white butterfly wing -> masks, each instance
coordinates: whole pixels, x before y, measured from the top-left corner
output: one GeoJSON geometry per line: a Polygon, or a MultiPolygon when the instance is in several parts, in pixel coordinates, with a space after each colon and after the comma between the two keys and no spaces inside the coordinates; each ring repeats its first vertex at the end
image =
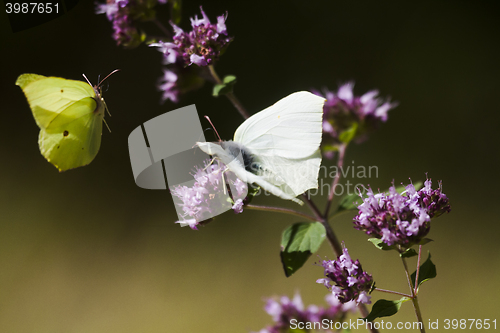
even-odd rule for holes
{"type": "Polygon", "coordinates": [[[316,152],[307,157],[299,159],[291,159],[274,156],[261,156],[260,160],[265,169],[269,169],[270,172],[264,174],[264,179],[273,184],[285,193],[294,197],[299,195],[312,188],[318,188],[318,175],[321,162],[321,155],[319,150],[316,150],[316,152]]]}
{"type": "Polygon", "coordinates": [[[282,99],[271,106],[255,114],[242,123],[235,132],[234,141],[241,143],[255,154],[259,156],[277,156],[286,158],[297,159],[308,157],[316,152],[320,145],[322,137],[322,127],[323,105],[326,99],[308,92],[303,91],[294,93],[282,99]]]}
{"type": "Polygon", "coordinates": [[[308,92],[296,92],[282,99],[270,107],[254,115],[248,119],[236,130],[234,140],[244,145],[255,155],[266,171],[263,179],[276,186],[287,195],[296,196],[309,189],[318,187],[318,176],[321,160],[319,149],[322,137],[322,122],[324,98],[308,92]]]}
{"type": "Polygon", "coordinates": [[[286,200],[291,200],[301,205],[304,203],[300,200],[294,197],[298,195],[290,191],[284,192],[280,188],[269,182],[263,177],[252,173],[248,171],[244,168],[241,155],[237,156],[232,155],[218,144],[207,142],[197,142],[196,145],[204,152],[210,155],[215,156],[223,163],[240,179],[244,182],[250,184],[254,183],[259,185],[262,189],[286,200]]]}
{"type": "Polygon", "coordinates": [[[243,145],[251,153],[262,168],[258,175],[248,172],[245,168],[241,159],[237,159],[228,151],[217,144],[197,142],[198,147],[206,153],[217,157],[244,182],[257,184],[267,191],[281,198],[291,200],[301,204],[303,203],[295,197],[309,189],[318,187],[318,175],[321,162],[321,155],[319,149],[322,137],[322,122],[324,98],[318,96],[308,92],[296,92],[282,99],[273,105],[247,119],[235,132],[234,141],[243,145]]]}

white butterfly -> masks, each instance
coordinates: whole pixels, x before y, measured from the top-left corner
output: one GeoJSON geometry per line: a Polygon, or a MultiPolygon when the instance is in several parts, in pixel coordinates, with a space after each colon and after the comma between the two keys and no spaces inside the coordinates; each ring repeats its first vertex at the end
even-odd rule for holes
{"type": "Polygon", "coordinates": [[[273,105],[255,114],[243,122],[237,129],[234,136],[234,141],[223,141],[219,143],[201,142],[195,143],[201,150],[219,160],[240,179],[249,184],[255,183],[265,190],[281,198],[294,201],[302,205],[304,203],[295,197],[309,189],[318,187],[318,175],[321,162],[321,155],[319,149],[322,138],[322,127],[323,105],[326,99],[308,92],[303,91],[294,93],[280,100],[273,105]]]}

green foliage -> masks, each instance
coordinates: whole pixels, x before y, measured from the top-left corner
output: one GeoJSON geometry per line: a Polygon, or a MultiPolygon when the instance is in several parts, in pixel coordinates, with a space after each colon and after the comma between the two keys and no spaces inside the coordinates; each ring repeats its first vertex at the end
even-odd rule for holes
{"type": "Polygon", "coordinates": [[[250,185],[252,186],[248,186],[248,192],[246,197],[244,200],[244,205],[250,204],[254,197],[259,193],[260,189],[260,187],[259,186],[255,186],[255,184],[250,185]]]}
{"type": "Polygon", "coordinates": [[[422,283],[426,281],[436,277],[437,275],[436,267],[431,260],[431,255],[429,252],[429,255],[426,261],[420,266],[419,273],[419,277],[418,284],[415,283],[416,275],[416,271],[411,275],[411,279],[414,286],[417,285],[418,289],[422,283]]]}
{"type": "MultiPolygon", "coordinates": [[[[394,245],[390,246],[385,243],[380,239],[376,238],[371,238],[367,240],[372,243],[376,248],[381,250],[386,251],[394,250],[399,252],[400,251],[398,247],[399,246],[394,245]]],[[[413,257],[418,255],[417,251],[411,248],[407,248],[404,252],[400,253],[401,258],[408,258],[413,257]]]]}
{"type": "Polygon", "coordinates": [[[391,316],[395,314],[400,310],[401,304],[411,299],[406,297],[404,297],[399,300],[394,301],[388,300],[383,299],[379,300],[374,304],[370,313],[367,317],[363,318],[364,319],[371,322],[378,318],[391,316]]]}
{"type": "Polygon", "coordinates": [[[292,225],[285,229],[282,235],[280,256],[286,276],[289,277],[299,269],[300,269],[310,256],[317,251],[326,237],[326,231],[323,225],[319,222],[310,223],[306,222],[300,222],[292,225]]]}
{"type": "Polygon", "coordinates": [[[223,82],[222,84],[216,84],[213,89],[213,96],[217,97],[223,95],[230,93],[233,91],[233,86],[235,85],[236,81],[236,77],[232,75],[227,75],[229,76],[224,77],[223,82]]]}
{"type": "Polygon", "coordinates": [[[409,258],[415,256],[419,255],[418,254],[413,248],[409,248],[399,255],[403,258],[409,258]]]}
{"type": "Polygon", "coordinates": [[[350,128],[340,133],[339,138],[339,140],[347,145],[355,136],[357,132],[358,127],[358,123],[356,122],[354,122],[350,128]]]}
{"type": "Polygon", "coordinates": [[[428,243],[433,242],[433,240],[428,238],[424,238],[417,244],[420,245],[424,245],[428,243]]]}
{"type": "Polygon", "coordinates": [[[354,194],[347,195],[343,197],[340,201],[339,206],[336,212],[341,212],[347,210],[356,210],[362,200],[359,194],[358,193],[354,193],[354,194]],[[355,203],[358,202],[360,203],[355,203]]]}
{"type": "Polygon", "coordinates": [[[181,14],[182,0],[171,0],[168,2],[171,6],[171,18],[173,23],[177,25],[180,23],[181,19],[181,14]]]}
{"type": "Polygon", "coordinates": [[[397,250],[396,246],[390,246],[385,243],[380,239],[376,238],[371,238],[367,240],[370,242],[378,249],[386,251],[393,250],[397,250]]]}
{"type": "Polygon", "coordinates": [[[321,147],[323,154],[327,152],[334,152],[338,151],[339,148],[338,145],[330,144],[326,143],[322,143],[321,147]]]}

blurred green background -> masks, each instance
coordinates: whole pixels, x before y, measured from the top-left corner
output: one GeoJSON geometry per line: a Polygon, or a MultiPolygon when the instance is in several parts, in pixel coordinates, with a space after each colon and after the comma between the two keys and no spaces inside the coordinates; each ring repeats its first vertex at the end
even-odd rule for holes
{"type": "MultiPolygon", "coordinates": [[[[227,212],[199,231],[178,227],[171,197],[167,191],[142,190],[135,185],[130,166],[127,143],[128,134],[140,124],[164,112],[195,103],[200,115],[210,115],[223,138],[229,139],[242,119],[225,98],[211,98],[211,84],[184,96],[179,104],[159,104],[160,94],[154,87],[162,73],[161,53],[144,45],[134,50],[123,50],[111,38],[111,25],[103,15],[95,15],[93,1],[83,1],[61,18],[28,30],[12,33],[5,13],[0,13],[2,113],[0,144],[0,332],[256,332],[272,320],[262,309],[264,296],[302,294],[305,303],[323,305],[326,289],[314,281],[322,276],[322,268],[312,265],[318,257],[312,257],[302,270],[286,279],[279,260],[279,245],[282,229],[299,219],[283,215],[246,210],[241,216],[227,212]],[[117,68],[123,70],[109,79],[109,87],[104,96],[113,116],[106,119],[113,133],[104,130],[100,152],[90,166],[60,173],[40,155],[37,143],[38,131],[22,91],[14,84],[18,75],[29,72],[80,80],[83,72],[93,81],[117,68]]],[[[438,278],[424,285],[419,296],[424,320],[464,319],[497,319],[499,257],[498,178],[499,68],[498,62],[500,23],[497,3],[484,1],[272,1],[235,2],[235,1],[184,2],[182,28],[189,29],[189,17],[198,14],[200,4],[212,20],[228,10],[227,29],[235,39],[216,66],[220,75],[234,74],[239,78],[234,92],[253,114],[294,91],[322,87],[337,89],[339,83],[355,79],[357,95],[374,88],[400,102],[400,106],[389,113],[389,121],[365,143],[349,147],[345,163],[379,167],[379,177],[363,180],[374,188],[387,188],[393,179],[398,183],[425,179],[426,171],[436,184],[439,179],[452,202],[452,213],[433,221],[430,237],[436,241],[427,245],[437,266],[438,278]]],[[[352,213],[343,215],[333,226],[340,240],[345,241],[353,258],[359,258],[364,268],[374,276],[378,287],[407,293],[404,271],[395,253],[376,251],[366,240],[368,236],[352,228],[352,213]]],[[[385,319],[392,322],[416,320],[408,302],[397,316],[385,319]]],[[[256,198],[255,203],[297,208],[293,203],[274,198],[256,198]]],[[[330,248],[325,242],[318,255],[333,258],[330,248]]],[[[372,299],[392,297],[375,292],[372,299]]]]}

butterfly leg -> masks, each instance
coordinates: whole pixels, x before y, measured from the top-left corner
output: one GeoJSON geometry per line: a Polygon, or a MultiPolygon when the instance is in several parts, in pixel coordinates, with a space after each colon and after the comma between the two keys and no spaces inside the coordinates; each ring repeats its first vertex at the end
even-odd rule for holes
{"type": "Polygon", "coordinates": [[[206,165],[203,169],[204,172],[208,167],[212,165],[215,159],[216,158],[212,158],[209,164],[206,165]]]}
{"type": "Polygon", "coordinates": [[[110,133],[111,133],[110,127],[109,126],[104,118],[102,119],[107,128],[110,133]]]}
{"type": "Polygon", "coordinates": [[[221,174],[222,178],[223,186],[224,190],[224,194],[226,194],[226,187],[227,187],[226,185],[224,173],[230,169],[227,166],[226,169],[225,168],[222,172],[222,176],[221,174]]]}
{"type": "Polygon", "coordinates": [[[111,114],[108,108],[106,103],[102,97],[101,100],[104,106],[106,111],[111,118],[111,114]]]}

